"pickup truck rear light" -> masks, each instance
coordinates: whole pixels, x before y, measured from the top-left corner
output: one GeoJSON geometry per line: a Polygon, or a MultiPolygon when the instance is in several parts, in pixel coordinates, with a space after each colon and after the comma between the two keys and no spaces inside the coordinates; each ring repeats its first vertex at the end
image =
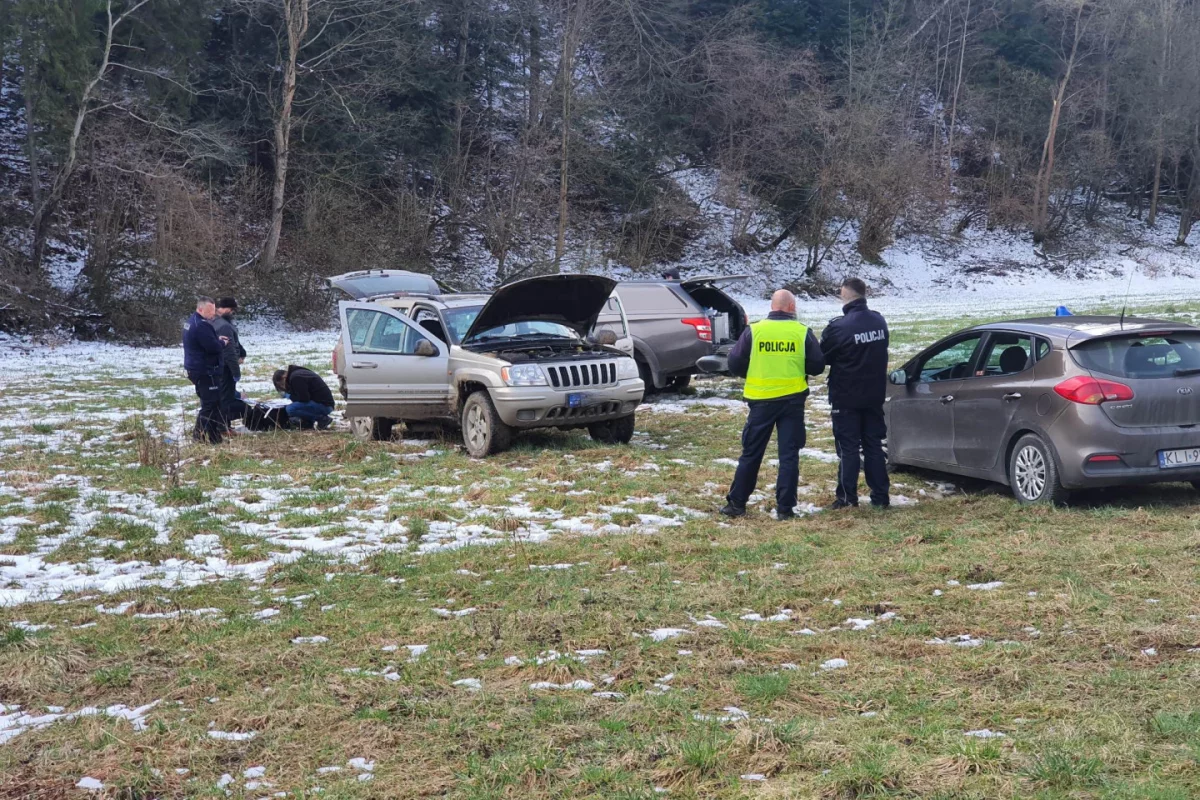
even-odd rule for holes
{"type": "Polygon", "coordinates": [[[1133,400],[1134,396],[1133,390],[1127,385],[1111,381],[1084,376],[1077,376],[1054,386],[1055,393],[1072,402],[1088,405],[1099,405],[1104,402],[1133,400]]]}
{"type": "Polygon", "coordinates": [[[713,342],[713,334],[712,321],[707,317],[695,317],[681,319],[682,324],[693,326],[699,339],[708,342],[713,342]]]}
{"type": "Polygon", "coordinates": [[[332,352],[331,359],[332,357],[332,365],[333,371],[336,375],[338,372],[338,367],[337,348],[335,347],[332,352]]]}

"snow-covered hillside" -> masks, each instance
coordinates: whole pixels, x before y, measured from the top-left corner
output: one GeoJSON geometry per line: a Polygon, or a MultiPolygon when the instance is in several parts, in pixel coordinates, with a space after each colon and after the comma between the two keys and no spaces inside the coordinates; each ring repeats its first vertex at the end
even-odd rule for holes
{"type": "MultiPolygon", "coordinates": [[[[947,214],[937,234],[901,235],[883,254],[883,264],[867,264],[855,250],[853,225],[846,226],[820,271],[824,278],[836,281],[847,275],[859,275],[873,288],[875,306],[893,315],[943,317],[1031,312],[1048,313],[1061,304],[1080,307],[1119,304],[1127,293],[1140,304],[1173,303],[1200,298],[1200,252],[1193,247],[1174,247],[1175,219],[1166,217],[1155,230],[1125,215],[1123,208],[1109,207],[1097,227],[1076,230],[1050,252],[1034,246],[1028,233],[970,227],[959,236],[950,232],[956,216],[947,214]]],[[[689,245],[679,266],[684,277],[703,274],[751,275],[740,289],[752,317],[766,312],[764,299],[772,289],[803,277],[806,253],[791,239],[772,252],[742,255],[729,246],[737,211],[722,201],[715,171],[699,168],[679,173],[676,179],[699,209],[706,226],[703,234],[689,245]]],[[[838,303],[832,299],[802,300],[801,311],[822,319],[838,312],[838,303]]],[[[757,210],[751,225],[761,224],[766,212],[757,210]]],[[[612,270],[618,277],[633,274],[615,265],[612,270]]]]}

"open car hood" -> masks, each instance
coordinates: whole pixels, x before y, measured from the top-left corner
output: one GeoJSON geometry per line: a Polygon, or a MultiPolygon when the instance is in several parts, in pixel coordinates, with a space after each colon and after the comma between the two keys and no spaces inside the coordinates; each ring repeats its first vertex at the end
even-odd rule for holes
{"type": "Polygon", "coordinates": [[[325,280],[330,287],[341,290],[355,300],[383,295],[403,293],[411,293],[436,295],[441,293],[438,283],[429,275],[405,270],[388,270],[380,269],[357,271],[330,277],[325,280]]]}
{"type": "Polygon", "coordinates": [[[562,324],[577,332],[582,340],[590,332],[616,286],[616,281],[605,277],[584,275],[554,275],[525,279],[501,287],[492,295],[463,336],[464,344],[478,334],[488,330],[519,322],[542,321],[562,324]]]}

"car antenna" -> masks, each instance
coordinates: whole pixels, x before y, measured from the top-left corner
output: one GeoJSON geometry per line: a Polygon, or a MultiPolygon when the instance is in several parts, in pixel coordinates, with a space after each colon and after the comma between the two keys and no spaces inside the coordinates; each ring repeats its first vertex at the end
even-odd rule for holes
{"type": "Polygon", "coordinates": [[[1131,269],[1129,280],[1127,284],[1127,289],[1124,298],[1119,320],[1120,328],[1123,332],[1124,328],[1124,320],[1128,303],[1129,296],[1131,291],[1132,282],[1136,269],[1136,263],[1131,269]]]}

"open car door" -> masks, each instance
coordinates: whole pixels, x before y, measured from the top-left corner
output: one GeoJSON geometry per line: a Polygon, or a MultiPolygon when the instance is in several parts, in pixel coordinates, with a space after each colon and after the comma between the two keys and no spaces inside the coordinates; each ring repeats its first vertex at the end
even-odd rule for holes
{"type": "Polygon", "coordinates": [[[346,416],[413,420],[445,417],[451,413],[452,393],[447,378],[449,363],[449,345],[432,337],[416,323],[399,312],[376,303],[343,301],[338,304],[345,346],[346,416]]]}

